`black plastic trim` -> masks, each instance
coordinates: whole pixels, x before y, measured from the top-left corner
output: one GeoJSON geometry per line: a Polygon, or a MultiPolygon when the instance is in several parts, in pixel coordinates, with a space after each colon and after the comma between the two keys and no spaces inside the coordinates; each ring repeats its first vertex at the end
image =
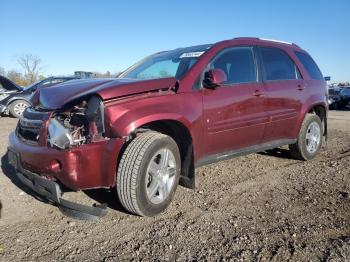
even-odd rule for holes
{"type": "Polygon", "coordinates": [[[282,146],[296,143],[297,139],[280,139],[282,140],[277,140],[262,144],[248,147],[241,149],[237,150],[229,151],[222,153],[214,154],[203,158],[196,162],[195,166],[198,167],[218,162],[224,160],[245,155],[252,153],[255,153],[264,151],[282,146]]]}
{"type": "Polygon", "coordinates": [[[66,215],[73,218],[85,220],[95,220],[106,215],[107,211],[106,205],[98,205],[90,206],[84,205],[77,203],[72,202],[62,198],[63,194],[60,187],[58,183],[49,180],[44,178],[39,175],[27,170],[22,167],[19,154],[16,153],[8,149],[8,154],[9,164],[13,166],[16,170],[16,174],[19,180],[33,191],[40,196],[45,198],[50,202],[58,206],[61,212],[66,215]]]}

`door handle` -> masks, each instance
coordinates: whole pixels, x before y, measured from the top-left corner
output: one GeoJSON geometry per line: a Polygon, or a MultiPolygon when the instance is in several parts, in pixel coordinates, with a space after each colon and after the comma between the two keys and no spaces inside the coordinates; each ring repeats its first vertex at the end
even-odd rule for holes
{"type": "Polygon", "coordinates": [[[259,90],[255,90],[253,94],[253,96],[259,97],[264,95],[264,93],[259,90]]]}
{"type": "Polygon", "coordinates": [[[297,90],[302,91],[305,89],[305,86],[301,84],[299,84],[298,83],[297,90]]]}

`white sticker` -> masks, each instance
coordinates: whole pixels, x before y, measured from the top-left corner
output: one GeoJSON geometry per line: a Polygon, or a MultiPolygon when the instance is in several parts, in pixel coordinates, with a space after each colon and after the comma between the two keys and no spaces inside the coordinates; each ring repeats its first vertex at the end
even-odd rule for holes
{"type": "Polygon", "coordinates": [[[184,58],[199,57],[200,56],[205,52],[203,51],[199,52],[193,52],[183,53],[180,57],[180,58],[184,58]]]}

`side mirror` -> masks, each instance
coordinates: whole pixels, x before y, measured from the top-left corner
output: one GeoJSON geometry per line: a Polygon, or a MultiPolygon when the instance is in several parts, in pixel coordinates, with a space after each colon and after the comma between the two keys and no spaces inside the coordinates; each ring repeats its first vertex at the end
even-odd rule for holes
{"type": "Polygon", "coordinates": [[[203,83],[203,87],[209,89],[214,89],[222,84],[227,81],[227,77],[225,73],[222,69],[212,69],[206,72],[205,73],[203,83]]]}
{"type": "Polygon", "coordinates": [[[327,76],[325,77],[324,78],[325,81],[330,81],[331,79],[331,77],[329,76],[327,76]]]}

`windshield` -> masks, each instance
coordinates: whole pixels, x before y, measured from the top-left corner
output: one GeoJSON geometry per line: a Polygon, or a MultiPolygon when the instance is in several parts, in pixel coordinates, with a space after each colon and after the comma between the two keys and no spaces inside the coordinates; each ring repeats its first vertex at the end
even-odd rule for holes
{"type": "Polygon", "coordinates": [[[170,51],[161,52],[147,57],[128,69],[119,76],[119,78],[128,78],[144,80],[149,79],[157,79],[161,78],[174,77],[177,79],[181,79],[185,74],[197,61],[201,55],[209,49],[212,45],[203,45],[201,46],[197,46],[185,48],[181,48],[170,51]]]}

